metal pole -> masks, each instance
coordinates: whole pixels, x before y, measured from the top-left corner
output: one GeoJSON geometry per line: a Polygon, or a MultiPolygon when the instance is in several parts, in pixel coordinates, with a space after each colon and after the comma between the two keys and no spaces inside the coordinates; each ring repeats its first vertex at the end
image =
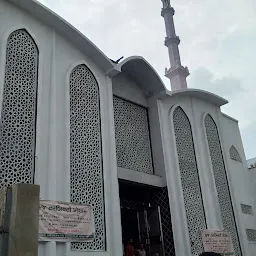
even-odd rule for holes
{"type": "Polygon", "coordinates": [[[1,190],[0,195],[0,208],[1,216],[0,214],[1,219],[0,220],[0,255],[3,256],[8,256],[9,233],[10,217],[11,213],[12,197],[12,189],[10,188],[5,188],[1,190]]]}
{"type": "Polygon", "coordinates": [[[158,208],[158,212],[159,220],[160,230],[161,238],[162,248],[163,256],[165,256],[164,240],[163,233],[162,224],[161,209],[159,205],[158,208]]]}

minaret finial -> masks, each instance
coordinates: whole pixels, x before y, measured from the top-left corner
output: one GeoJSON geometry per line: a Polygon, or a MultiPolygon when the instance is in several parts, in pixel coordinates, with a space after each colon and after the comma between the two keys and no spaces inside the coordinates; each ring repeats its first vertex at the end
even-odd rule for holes
{"type": "Polygon", "coordinates": [[[170,4],[170,0],[161,0],[163,3],[163,7],[164,9],[170,7],[171,7],[170,4]]]}
{"type": "Polygon", "coordinates": [[[170,0],[161,0],[163,4],[162,12],[161,14],[163,18],[164,16],[166,31],[165,46],[168,48],[170,64],[171,65],[170,69],[165,70],[165,76],[169,78],[171,83],[171,86],[172,90],[182,90],[187,88],[187,83],[186,78],[189,74],[188,68],[181,65],[181,63],[178,45],[179,45],[180,41],[179,37],[176,35],[173,18],[174,13],[174,9],[172,8],[170,4],[170,0]]]}

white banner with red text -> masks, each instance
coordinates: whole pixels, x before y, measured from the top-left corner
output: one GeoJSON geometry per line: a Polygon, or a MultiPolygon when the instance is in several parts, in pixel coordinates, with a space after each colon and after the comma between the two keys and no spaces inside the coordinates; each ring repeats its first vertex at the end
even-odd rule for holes
{"type": "Polygon", "coordinates": [[[69,203],[50,201],[40,201],[39,216],[39,241],[48,241],[71,242],[78,242],[93,241],[95,234],[95,230],[93,213],[92,209],[90,205],[86,205],[69,203]]]}
{"type": "Polygon", "coordinates": [[[229,231],[225,230],[204,230],[202,233],[202,239],[204,247],[205,252],[211,252],[220,253],[223,255],[234,255],[234,250],[231,235],[229,231]]]}

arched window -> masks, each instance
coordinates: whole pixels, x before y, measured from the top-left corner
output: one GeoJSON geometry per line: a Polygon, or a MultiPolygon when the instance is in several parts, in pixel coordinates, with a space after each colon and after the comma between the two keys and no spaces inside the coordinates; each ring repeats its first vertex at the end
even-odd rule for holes
{"type": "Polygon", "coordinates": [[[173,113],[173,120],[176,142],[179,164],[183,194],[188,225],[192,254],[201,253],[203,250],[203,248],[200,231],[206,229],[206,224],[204,208],[203,204],[200,184],[197,165],[193,139],[191,126],[189,120],[187,116],[181,107],[177,107],[173,113]]]}
{"type": "Polygon", "coordinates": [[[236,148],[232,145],[229,150],[230,158],[233,160],[240,162],[242,162],[242,160],[239,153],[236,148]]]}
{"type": "Polygon", "coordinates": [[[70,87],[70,177],[71,181],[70,185],[71,197],[71,202],[77,203],[88,204],[92,205],[95,219],[96,236],[93,242],[77,243],[72,243],[71,248],[73,250],[105,250],[105,229],[103,183],[102,163],[101,142],[100,111],[99,90],[97,82],[91,71],[84,65],[77,65],[71,73],[69,85],[70,87]]]}
{"type": "Polygon", "coordinates": [[[39,54],[37,46],[32,38],[26,30],[23,29],[12,32],[7,41],[6,54],[5,75],[4,80],[3,97],[0,128],[0,155],[1,159],[0,164],[0,188],[12,185],[16,183],[33,183],[34,179],[34,168],[36,136],[36,120],[37,104],[38,62],[39,54]]]}
{"type": "Polygon", "coordinates": [[[226,172],[221,146],[219,138],[218,131],[216,124],[211,116],[208,113],[205,118],[205,126],[207,139],[208,141],[209,149],[212,165],[218,197],[219,202],[221,211],[222,220],[224,228],[230,231],[232,238],[235,251],[235,255],[239,256],[241,253],[239,241],[233,209],[227,177],[226,172]]]}

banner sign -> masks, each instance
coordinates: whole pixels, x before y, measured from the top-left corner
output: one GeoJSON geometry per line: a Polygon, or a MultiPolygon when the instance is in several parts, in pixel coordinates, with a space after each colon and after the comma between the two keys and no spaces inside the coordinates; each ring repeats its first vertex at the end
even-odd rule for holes
{"type": "Polygon", "coordinates": [[[207,252],[211,252],[220,253],[224,255],[234,255],[234,250],[231,236],[229,231],[223,230],[204,230],[202,233],[202,239],[204,247],[204,251],[207,252]]]}
{"type": "Polygon", "coordinates": [[[76,204],[59,202],[51,201],[40,201],[39,216],[39,241],[48,241],[71,242],[91,241],[94,239],[95,231],[93,214],[91,206],[87,205],[76,204]]]}

